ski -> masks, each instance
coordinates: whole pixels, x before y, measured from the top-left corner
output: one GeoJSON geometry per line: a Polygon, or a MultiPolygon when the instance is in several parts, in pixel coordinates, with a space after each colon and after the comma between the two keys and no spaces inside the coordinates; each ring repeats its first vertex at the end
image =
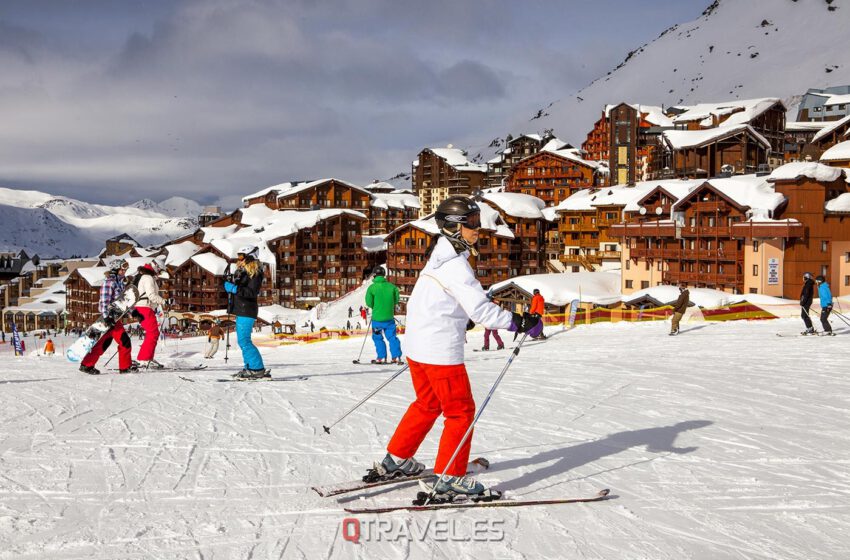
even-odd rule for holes
{"type": "Polygon", "coordinates": [[[808,334],[798,333],[776,333],[777,336],[782,337],[808,337],[823,336],[819,333],[812,333],[808,334]]]}
{"type": "Polygon", "coordinates": [[[396,511],[422,511],[448,509],[462,509],[483,508],[532,506],[537,505],[553,505],[596,502],[606,500],[611,490],[605,489],[598,492],[595,496],[584,498],[570,498],[543,500],[522,500],[504,499],[488,501],[470,501],[422,505],[409,505],[363,508],[345,508],[346,513],[357,514],[369,514],[386,513],[396,511]]]}
{"type": "MultiPolygon", "coordinates": [[[[206,365],[196,365],[198,366],[176,367],[167,366],[162,368],[147,368],[140,366],[137,370],[127,373],[144,373],[167,372],[182,372],[201,371],[209,367],[206,365]]],[[[110,372],[118,373],[120,371],[116,368],[108,368],[110,372]]]]}
{"type": "Polygon", "coordinates": [[[497,348],[492,350],[488,349],[473,349],[474,352],[487,352],[492,351],[494,352],[503,350],[506,348],[497,348]]]}
{"type": "Polygon", "coordinates": [[[236,377],[226,378],[221,378],[214,380],[217,382],[234,382],[238,383],[253,382],[275,382],[298,381],[308,380],[310,376],[299,375],[301,376],[293,376],[273,378],[274,377],[266,377],[253,379],[249,378],[240,378],[236,377]]]}
{"type": "MultiPolygon", "coordinates": [[[[323,486],[314,486],[311,488],[323,497],[329,497],[388,485],[421,480],[436,476],[432,469],[428,469],[417,475],[379,480],[372,482],[364,482],[363,479],[323,486]]],[[[485,469],[489,468],[489,461],[482,457],[470,461],[470,465],[477,465],[485,469]]],[[[470,470],[466,474],[471,474],[474,472],[470,470]]]]}

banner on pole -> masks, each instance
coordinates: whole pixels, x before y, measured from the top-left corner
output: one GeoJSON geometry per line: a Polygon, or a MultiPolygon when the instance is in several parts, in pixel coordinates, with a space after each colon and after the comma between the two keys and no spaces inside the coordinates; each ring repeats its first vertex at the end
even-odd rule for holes
{"type": "Polygon", "coordinates": [[[20,335],[16,327],[16,323],[12,323],[12,343],[14,350],[15,356],[22,356],[24,352],[22,347],[20,335]]]}
{"type": "Polygon", "coordinates": [[[573,299],[570,305],[569,327],[573,329],[575,322],[576,318],[577,310],[581,302],[577,299],[573,299]]]}

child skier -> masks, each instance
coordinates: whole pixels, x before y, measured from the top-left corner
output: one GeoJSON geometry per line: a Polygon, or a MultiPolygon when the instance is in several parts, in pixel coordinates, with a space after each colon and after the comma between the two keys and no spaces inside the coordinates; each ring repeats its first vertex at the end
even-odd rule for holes
{"type": "Polygon", "coordinates": [[[237,256],[237,270],[232,280],[224,283],[224,290],[233,296],[232,314],[236,315],[236,324],[237,340],[243,355],[244,369],[233,376],[243,379],[259,379],[271,377],[265,368],[261,355],[251,339],[254,324],[258,314],[258,304],[257,299],[260,293],[263,279],[263,270],[259,259],[259,250],[256,246],[250,245],[239,249],[237,256]]]}
{"type": "Polygon", "coordinates": [[[816,279],[821,309],[820,318],[824,333],[828,335],[833,335],[831,325],[828,320],[828,318],[833,308],[833,299],[830,287],[824,276],[820,275],[816,279]]]}
{"type": "Polygon", "coordinates": [[[160,296],[156,278],[161,271],[159,264],[155,261],[137,268],[137,284],[139,295],[139,299],[135,307],[136,311],[141,315],[140,326],[144,330],[145,336],[137,357],[138,363],[147,369],[162,369],[164,366],[155,360],[154,356],[159,336],[159,326],[156,319],[156,306],[165,306],[165,300],[160,296]]]}
{"type": "Polygon", "coordinates": [[[542,330],[542,321],[530,315],[513,314],[490,302],[468,261],[469,254],[478,255],[474,245],[478,241],[480,222],[480,208],[472,199],[454,195],[440,204],[435,217],[440,230],[426,253],[429,259],[414,287],[407,306],[406,342],[408,362],[416,397],[401,420],[387,447],[387,453],[383,460],[374,466],[375,474],[384,477],[413,476],[423,471],[425,467],[414,458],[414,454],[440,414],[446,419],[433,472],[442,475],[431,488],[440,499],[449,500],[458,495],[481,496],[499,496],[466,474],[472,437],[465,441],[453,463],[447,464],[460,443],[475,414],[475,406],[464,362],[465,332],[470,321],[478,322],[489,328],[504,328],[537,336],[542,330]]]}
{"type": "Polygon", "coordinates": [[[110,316],[110,306],[122,297],[125,287],[125,274],[129,264],[123,259],[115,259],[110,263],[109,268],[105,274],[106,278],[101,287],[98,305],[99,312],[110,327],[95,344],[91,351],[82,359],[79,371],[94,375],[102,373],[94,367],[100,357],[109,347],[114,339],[119,345],[118,349],[119,373],[128,373],[137,371],[138,367],[131,360],[131,341],[123,326],[122,322],[110,316]]]}
{"type": "Polygon", "coordinates": [[[384,340],[385,335],[389,344],[392,363],[400,365],[402,352],[400,342],[396,334],[395,313],[395,307],[399,301],[399,290],[395,285],[386,280],[386,272],[382,266],[378,266],[373,270],[374,278],[365,295],[365,305],[373,310],[372,325],[372,338],[376,348],[377,358],[372,363],[387,364],[387,349],[384,340]]]}

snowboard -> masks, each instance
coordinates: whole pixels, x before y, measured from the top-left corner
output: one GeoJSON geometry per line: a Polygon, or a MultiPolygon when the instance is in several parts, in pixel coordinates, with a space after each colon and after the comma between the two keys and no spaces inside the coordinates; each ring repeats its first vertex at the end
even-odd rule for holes
{"type": "Polygon", "coordinates": [[[109,319],[102,317],[97,320],[84,331],[81,337],[66,350],[65,354],[68,361],[76,363],[82,361],[102,336],[111,329],[114,324],[130,311],[138,299],[138,289],[132,285],[126,285],[121,297],[110,305],[108,312],[109,319]]]}

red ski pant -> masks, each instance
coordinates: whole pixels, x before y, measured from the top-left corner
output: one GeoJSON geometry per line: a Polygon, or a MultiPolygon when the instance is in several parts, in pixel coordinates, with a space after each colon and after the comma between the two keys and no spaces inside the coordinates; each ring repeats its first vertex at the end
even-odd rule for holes
{"type": "Polygon", "coordinates": [[[90,352],[82,360],[81,365],[88,367],[94,367],[101,356],[110,346],[114,338],[118,345],[118,357],[119,369],[128,369],[131,365],[132,361],[131,356],[131,341],[124,329],[122,324],[119,320],[112,328],[101,336],[90,352]]]}
{"type": "Polygon", "coordinates": [[[417,398],[409,407],[399,424],[387,447],[388,452],[400,458],[409,458],[413,456],[439,416],[444,415],[444,427],[434,468],[434,472],[455,476],[465,476],[471,446],[472,434],[461,448],[455,460],[451,465],[447,464],[475,416],[475,406],[467,373],[464,364],[450,365],[433,365],[420,363],[408,358],[411,376],[417,398]]]}
{"type": "Polygon", "coordinates": [[[155,311],[149,307],[140,306],[135,308],[137,312],[143,316],[140,325],[145,330],[145,337],[138,353],[137,359],[139,362],[153,360],[159,336],[159,327],[156,318],[155,311]]]}

